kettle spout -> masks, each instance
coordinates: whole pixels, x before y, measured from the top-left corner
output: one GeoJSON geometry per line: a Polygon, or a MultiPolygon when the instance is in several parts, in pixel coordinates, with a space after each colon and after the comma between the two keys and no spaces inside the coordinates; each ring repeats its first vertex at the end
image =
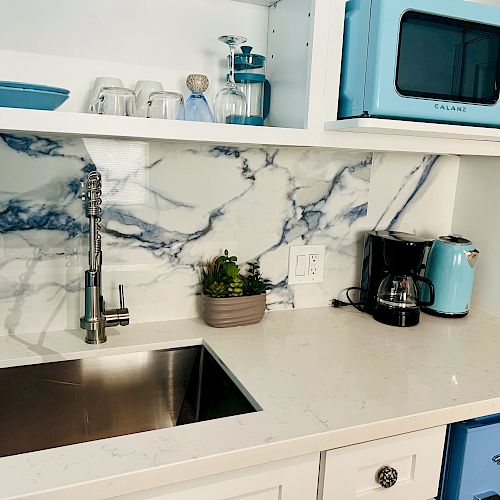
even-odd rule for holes
{"type": "Polygon", "coordinates": [[[479,254],[479,252],[476,248],[475,250],[469,251],[465,251],[465,255],[469,264],[471,268],[474,268],[476,264],[479,254]]]}

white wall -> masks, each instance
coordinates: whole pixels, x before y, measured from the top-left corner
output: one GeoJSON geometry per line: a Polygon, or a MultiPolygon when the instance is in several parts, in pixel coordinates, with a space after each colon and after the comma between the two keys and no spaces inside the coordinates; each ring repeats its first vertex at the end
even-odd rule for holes
{"type": "Polygon", "coordinates": [[[480,253],[476,269],[472,305],[483,311],[500,317],[500,267],[499,263],[500,229],[500,159],[496,158],[470,157],[463,157],[461,161],[456,196],[452,228],[454,233],[459,233],[470,239],[477,247],[480,253]]]}

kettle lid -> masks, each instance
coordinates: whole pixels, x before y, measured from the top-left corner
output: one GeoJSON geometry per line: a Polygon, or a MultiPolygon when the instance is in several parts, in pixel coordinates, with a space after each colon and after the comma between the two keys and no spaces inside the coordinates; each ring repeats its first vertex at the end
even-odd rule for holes
{"type": "Polygon", "coordinates": [[[471,241],[458,234],[451,234],[453,235],[448,235],[439,237],[438,240],[444,243],[462,246],[469,245],[473,244],[472,243],[471,241]]]}

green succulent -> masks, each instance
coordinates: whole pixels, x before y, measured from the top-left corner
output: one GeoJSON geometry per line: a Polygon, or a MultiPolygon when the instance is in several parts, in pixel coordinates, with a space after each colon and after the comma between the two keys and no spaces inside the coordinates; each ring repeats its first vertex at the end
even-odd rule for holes
{"type": "Polygon", "coordinates": [[[200,280],[202,288],[204,293],[210,295],[209,291],[208,291],[212,284],[217,283],[224,283],[224,274],[221,263],[216,259],[212,259],[211,261],[207,261],[202,267],[200,271],[200,280]]]}
{"type": "Polygon", "coordinates": [[[228,288],[224,283],[218,282],[213,282],[204,290],[205,294],[210,296],[214,298],[223,298],[228,296],[228,288]]]}
{"type": "Polygon", "coordinates": [[[238,265],[236,256],[230,256],[228,250],[225,250],[224,255],[219,256],[205,262],[202,266],[200,272],[200,280],[203,293],[208,296],[216,298],[248,296],[253,295],[260,295],[273,287],[269,280],[263,278],[260,271],[260,266],[255,262],[249,264],[248,272],[242,274],[238,265]]]}
{"type": "Polygon", "coordinates": [[[249,269],[248,274],[245,278],[245,295],[259,295],[266,292],[268,290],[272,289],[273,286],[270,280],[263,278],[260,271],[260,267],[257,262],[250,262],[249,265],[249,269]]]}
{"type": "Polygon", "coordinates": [[[245,284],[243,279],[239,276],[235,276],[237,277],[233,278],[229,285],[227,289],[229,293],[229,296],[233,297],[237,297],[245,295],[244,294],[244,288],[245,284]]]}
{"type": "Polygon", "coordinates": [[[226,248],[224,255],[217,258],[218,263],[222,266],[224,272],[228,278],[236,278],[239,274],[240,270],[237,264],[237,256],[229,256],[228,250],[226,248]]]}

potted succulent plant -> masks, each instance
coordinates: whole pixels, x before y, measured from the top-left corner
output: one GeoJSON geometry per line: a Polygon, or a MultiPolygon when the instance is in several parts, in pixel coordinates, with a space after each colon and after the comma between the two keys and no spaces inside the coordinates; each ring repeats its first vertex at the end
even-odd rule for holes
{"type": "Polygon", "coordinates": [[[249,263],[247,271],[243,273],[238,265],[236,256],[230,256],[226,249],[224,254],[206,262],[201,268],[200,279],[201,283],[204,319],[207,324],[214,327],[228,327],[248,325],[258,323],[264,317],[266,302],[266,291],[272,288],[271,282],[262,277],[259,265],[255,262],[249,263]]]}

